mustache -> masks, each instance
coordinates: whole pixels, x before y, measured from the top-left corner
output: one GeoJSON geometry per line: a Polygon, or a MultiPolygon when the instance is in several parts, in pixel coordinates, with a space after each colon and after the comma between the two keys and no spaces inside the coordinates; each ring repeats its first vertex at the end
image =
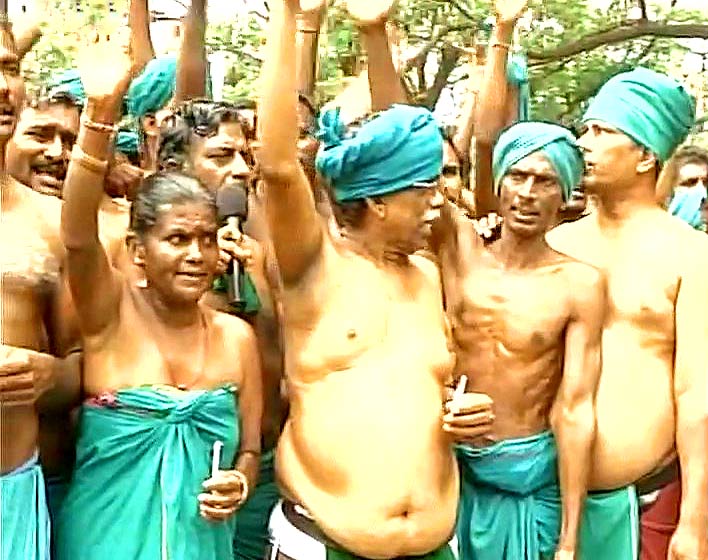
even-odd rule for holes
{"type": "Polygon", "coordinates": [[[53,163],[43,162],[38,162],[32,166],[33,171],[38,173],[45,174],[52,176],[59,179],[65,179],[68,166],[66,162],[53,163]]]}

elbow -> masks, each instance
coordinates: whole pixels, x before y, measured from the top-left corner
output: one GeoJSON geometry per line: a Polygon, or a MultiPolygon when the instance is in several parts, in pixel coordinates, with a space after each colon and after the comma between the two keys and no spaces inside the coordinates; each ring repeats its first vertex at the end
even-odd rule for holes
{"type": "Polygon", "coordinates": [[[592,437],[596,430],[596,416],[594,403],[592,399],[584,399],[580,400],[561,404],[555,417],[554,423],[559,431],[565,431],[569,430],[576,433],[581,433],[592,437]]]}
{"type": "Polygon", "coordinates": [[[263,179],[268,185],[277,184],[292,184],[301,172],[299,165],[296,158],[292,161],[286,161],[282,160],[278,161],[279,158],[266,158],[259,159],[259,168],[260,174],[263,179]]]}

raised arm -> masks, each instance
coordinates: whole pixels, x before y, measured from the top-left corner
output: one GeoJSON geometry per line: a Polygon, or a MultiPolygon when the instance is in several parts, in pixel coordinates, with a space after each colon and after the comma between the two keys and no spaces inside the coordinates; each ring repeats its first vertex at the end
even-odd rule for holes
{"type": "Polygon", "coordinates": [[[295,76],[295,28],[298,5],[297,0],[276,0],[272,5],[270,25],[266,56],[260,78],[261,92],[258,110],[259,120],[259,147],[257,157],[266,187],[265,206],[269,229],[282,279],[285,285],[297,282],[321,254],[324,236],[324,226],[317,212],[313,195],[308,180],[299,163],[297,149],[298,130],[297,109],[297,96],[295,76]]]}
{"type": "Polygon", "coordinates": [[[155,54],[150,34],[150,17],[148,5],[148,0],[131,0],[129,10],[129,26],[131,30],[130,44],[131,52],[135,66],[139,69],[144,68],[147,63],[155,57],[155,54]]]}
{"type": "Polygon", "coordinates": [[[557,559],[573,559],[577,547],[578,533],[584,500],[586,495],[591,459],[591,452],[596,432],[596,421],[594,400],[601,369],[601,338],[606,302],[606,291],[605,282],[600,272],[589,268],[580,271],[574,283],[577,287],[571,318],[566,330],[564,361],[562,379],[554,407],[554,429],[559,451],[559,470],[562,504],[562,520],[557,559]]]}
{"type": "Polygon", "coordinates": [[[395,103],[407,103],[407,96],[393,62],[386,25],[395,0],[349,0],[346,4],[349,13],[358,26],[363,45],[368,57],[368,76],[371,95],[371,108],[373,112],[385,110],[395,103]]]}
{"type": "Polygon", "coordinates": [[[497,0],[495,4],[496,22],[489,49],[482,82],[479,91],[475,113],[474,132],[476,142],[475,193],[475,207],[478,216],[497,211],[498,203],[493,191],[493,181],[491,160],[493,147],[500,132],[508,123],[510,110],[509,105],[514,102],[507,76],[507,62],[514,30],[516,23],[526,8],[527,0],[497,0]]]}
{"type": "Polygon", "coordinates": [[[119,299],[119,283],[99,238],[98,223],[99,208],[104,195],[104,179],[112,148],[111,131],[120,114],[120,108],[131,78],[131,62],[127,50],[127,36],[114,36],[110,38],[100,37],[97,42],[83,49],[84,60],[79,66],[87,98],[81,128],[68,170],[64,188],[61,234],[67,253],[67,275],[81,330],[84,336],[96,335],[105,331],[116,319],[119,299]]]}
{"type": "Polygon", "coordinates": [[[191,5],[184,21],[183,36],[177,65],[175,99],[175,105],[191,99],[206,97],[207,64],[205,42],[206,20],[206,0],[192,0],[191,5]]]}
{"type": "Polygon", "coordinates": [[[683,274],[676,304],[675,321],[675,331],[674,400],[677,412],[676,443],[681,466],[682,499],[678,526],[670,545],[669,560],[679,560],[685,558],[708,558],[708,369],[705,350],[708,337],[708,292],[705,285],[705,280],[708,274],[708,242],[701,238],[687,255],[688,270],[683,274]]]}
{"type": "Polygon", "coordinates": [[[296,67],[296,86],[299,93],[309,97],[314,96],[317,67],[318,53],[318,43],[323,17],[326,12],[326,0],[324,3],[318,1],[313,8],[304,7],[297,16],[296,53],[297,60],[296,67]]]}

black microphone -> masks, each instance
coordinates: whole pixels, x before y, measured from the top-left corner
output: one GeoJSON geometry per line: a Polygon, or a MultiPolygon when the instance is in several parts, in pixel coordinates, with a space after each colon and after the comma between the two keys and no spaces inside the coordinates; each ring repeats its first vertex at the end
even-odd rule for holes
{"type": "MultiPolygon", "coordinates": [[[[217,192],[217,207],[219,219],[226,222],[230,227],[241,232],[241,225],[248,215],[248,195],[245,181],[237,181],[223,186],[217,192]]],[[[243,274],[240,264],[236,259],[232,259],[227,272],[227,292],[229,304],[238,304],[242,302],[240,288],[243,274]]]]}

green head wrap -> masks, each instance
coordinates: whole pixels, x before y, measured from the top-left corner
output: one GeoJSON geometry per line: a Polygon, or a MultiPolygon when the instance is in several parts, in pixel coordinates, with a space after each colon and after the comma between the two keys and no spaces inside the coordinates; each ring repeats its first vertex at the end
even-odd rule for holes
{"type": "Polygon", "coordinates": [[[49,99],[57,94],[65,94],[70,96],[77,104],[81,106],[85,105],[86,100],[86,96],[79,72],[74,69],[69,69],[58,75],[50,84],[48,94],[49,99]]]}
{"type": "Polygon", "coordinates": [[[526,157],[538,151],[543,153],[557,174],[564,201],[568,200],[573,190],[580,182],[584,168],[584,161],[580,150],[572,133],[563,127],[553,124],[541,122],[528,121],[515,124],[501,134],[495,146],[493,154],[493,171],[495,191],[499,196],[501,181],[511,167],[526,157]]]}
{"type": "Polygon", "coordinates": [[[441,172],[443,156],[443,138],[438,125],[430,111],[424,108],[405,105],[394,105],[388,110],[375,114],[357,130],[348,132],[340,118],[338,108],[325,112],[320,118],[318,136],[322,143],[316,161],[317,171],[331,182],[337,202],[341,202],[364,199],[368,197],[393,193],[408,188],[414,183],[438,178],[441,172]]]}
{"type": "Polygon", "coordinates": [[[166,56],[152,59],[146,66],[142,73],[131,82],[127,95],[127,107],[130,115],[139,118],[156,112],[167,104],[173,96],[175,91],[176,69],[177,62],[175,57],[166,56]]]}
{"type": "Polygon", "coordinates": [[[138,154],[139,142],[137,133],[133,131],[122,130],[118,132],[116,139],[116,150],[128,156],[135,156],[138,154]]]}
{"type": "Polygon", "coordinates": [[[634,70],[616,75],[603,86],[590,104],[583,118],[583,122],[594,120],[603,122],[619,130],[631,138],[639,145],[649,150],[663,163],[667,161],[678,146],[683,142],[694,123],[695,115],[695,104],[693,99],[678,82],[667,76],[640,66],[634,70]]]}

